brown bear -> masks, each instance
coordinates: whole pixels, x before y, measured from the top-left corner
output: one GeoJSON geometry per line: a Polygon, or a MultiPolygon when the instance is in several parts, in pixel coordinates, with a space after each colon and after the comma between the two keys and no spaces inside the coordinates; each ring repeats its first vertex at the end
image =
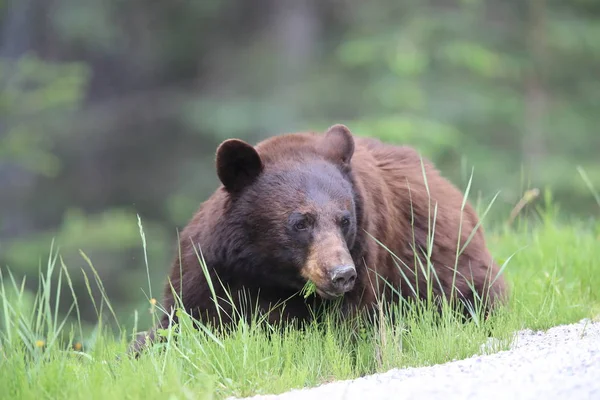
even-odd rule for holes
{"type": "MultiPolygon", "coordinates": [[[[163,306],[170,312],[177,296],[187,312],[197,320],[225,325],[232,320],[232,302],[239,309],[265,311],[285,302],[268,319],[305,320],[312,316],[311,308],[337,298],[347,310],[367,309],[384,296],[389,301],[399,295],[405,298],[426,298],[428,286],[435,298],[449,297],[452,289],[463,307],[474,306],[475,295],[483,301],[488,311],[503,300],[507,290],[505,282],[489,252],[475,211],[468,202],[463,206],[463,194],[412,148],[387,144],[372,138],[355,137],[346,126],[338,124],[331,127],[323,134],[311,132],[286,134],[269,138],[253,146],[239,139],[225,140],[216,151],[216,171],[222,185],[201,206],[180,236],[178,255],[173,263],[164,294],[163,306]],[[314,283],[316,294],[307,298],[300,293],[308,281],[314,283]],[[457,258],[457,245],[463,251],[457,258]]],[[[137,352],[145,341],[142,334],[133,345],[137,352]]],[[[166,314],[158,326],[167,327],[172,316],[166,314]]]]}

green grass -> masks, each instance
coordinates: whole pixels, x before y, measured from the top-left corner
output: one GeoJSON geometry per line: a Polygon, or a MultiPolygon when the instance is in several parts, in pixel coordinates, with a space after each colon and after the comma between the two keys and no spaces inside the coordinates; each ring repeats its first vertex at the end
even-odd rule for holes
{"type": "Polygon", "coordinates": [[[2,326],[0,344],[0,398],[40,399],[45,398],[91,398],[200,399],[282,392],[294,388],[315,385],[336,379],[346,379],[400,367],[429,365],[480,354],[490,331],[497,340],[495,346],[487,352],[508,348],[514,331],[524,328],[541,329],[600,315],[600,221],[561,224],[550,209],[536,223],[524,223],[487,232],[488,243],[499,264],[506,263],[505,273],[511,289],[510,304],[487,321],[476,319],[468,323],[458,323],[450,313],[443,313],[441,319],[434,321],[434,314],[426,310],[407,312],[393,327],[388,318],[376,326],[363,325],[358,331],[358,339],[350,340],[354,331],[349,325],[333,321],[301,331],[288,330],[266,337],[263,326],[255,327],[242,324],[229,336],[221,337],[208,330],[197,331],[191,328],[191,320],[182,314],[180,331],[167,330],[168,335],[178,335],[178,340],[158,345],[136,360],[125,356],[132,332],[150,327],[119,327],[118,335],[111,329],[116,317],[91,261],[87,260],[91,273],[84,272],[89,289],[99,287],[102,294],[101,298],[71,299],[70,319],[60,315],[56,293],[65,290],[72,293],[69,274],[57,252],[53,251],[46,265],[40,269],[40,286],[33,301],[29,301],[22,282],[15,279],[6,269],[2,270],[0,286],[0,313],[2,326]],[[78,304],[93,300],[98,316],[97,330],[85,334],[80,322],[78,304]],[[83,337],[85,347],[71,346],[83,337]]]}

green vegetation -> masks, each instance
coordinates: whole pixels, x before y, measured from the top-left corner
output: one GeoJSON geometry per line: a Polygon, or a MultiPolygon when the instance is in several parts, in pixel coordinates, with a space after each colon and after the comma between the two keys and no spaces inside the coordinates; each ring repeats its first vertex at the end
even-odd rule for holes
{"type": "Polygon", "coordinates": [[[316,293],[316,285],[311,281],[307,281],[301,292],[304,298],[308,298],[311,295],[315,293],[316,293]]]}
{"type": "MultiPolygon", "coordinates": [[[[314,385],[336,379],[345,379],[405,366],[422,366],[504,349],[510,344],[513,332],[523,328],[542,329],[600,315],[600,248],[596,245],[600,237],[600,222],[595,220],[565,225],[556,219],[556,209],[549,205],[538,219],[517,219],[513,227],[504,226],[488,232],[489,245],[500,263],[506,265],[505,273],[511,287],[510,304],[486,321],[479,318],[462,324],[447,310],[438,318],[427,308],[414,308],[396,316],[396,324],[387,317],[375,326],[336,321],[333,316],[320,326],[313,325],[304,331],[286,329],[276,334],[266,324],[248,325],[240,323],[230,335],[219,335],[210,329],[194,330],[188,316],[179,312],[180,328],[160,332],[173,340],[156,345],[136,360],[124,355],[133,333],[146,328],[119,324],[91,261],[81,253],[88,266],[81,271],[89,291],[96,285],[101,291],[100,299],[80,298],[73,300],[72,279],[60,255],[55,250],[40,271],[41,284],[34,299],[28,298],[21,282],[8,273],[2,273],[0,298],[3,329],[0,339],[0,398],[218,398],[280,392],[293,388],[314,385]],[[92,332],[85,332],[79,319],[78,305],[92,301],[98,317],[96,327],[92,332]],[[58,310],[68,302],[68,317],[60,317],[58,310]],[[496,340],[484,348],[489,332],[496,340]],[[72,296],[55,296],[65,291],[72,296]]],[[[149,312],[155,316],[160,312],[155,299],[149,298],[149,312]]]]}

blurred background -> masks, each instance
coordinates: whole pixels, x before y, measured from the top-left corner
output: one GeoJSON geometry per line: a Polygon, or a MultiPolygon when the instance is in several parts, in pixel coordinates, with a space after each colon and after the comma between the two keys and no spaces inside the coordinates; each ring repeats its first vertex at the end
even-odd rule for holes
{"type": "Polygon", "coordinates": [[[335,123],[346,123],[355,134],[378,137],[388,142],[413,145],[435,162],[447,177],[464,190],[473,171],[470,199],[483,208],[498,194],[485,223],[489,230],[507,220],[511,210],[528,189],[550,190],[564,218],[587,219],[598,215],[598,207],[577,167],[581,168],[596,188],[600,188],[600,115],[600,2],[593,0],[273,0],[169,0],[0,0],[0,267],[6,280],[9,268],[19,280],[26,275],[28,290],[36,290],[39,268],[45,269],[52,244],[59,249],[79,299],[83,319],[91,322],[97,320],[82,271],[86,271],[96,298],[100,298],[89,267],[80,250],[92,261],[120,320],[130,325],[137,308],[142,328],[149,326],[148,296],[159,297],[175,249],[177,234],[218,184],[213,162],[216,146],[226,138],[237,137],[254,143],[270,135],[301,130],[322,130],[335,123]],[[137,216],[144,228],[152,294],[149,290],[143,244],[137,216]]]}

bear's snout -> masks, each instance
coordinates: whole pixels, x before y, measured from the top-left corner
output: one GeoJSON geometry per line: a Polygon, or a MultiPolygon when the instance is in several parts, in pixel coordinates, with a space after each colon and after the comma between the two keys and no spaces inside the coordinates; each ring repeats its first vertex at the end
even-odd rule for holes
{"type": "Polygon", "coordinates": [[[326,299],[332,299],[340,296],[352,290],[356,283],[358,274],[354,263],[346,244],[340,235],[326,231],[317,236],[310,248],[308,257],[301,271],[301,275],[307,280],[312,281],[316,286],[317,294],[326,299]]]}
{"type": "Polygon", "coordinates": [[[341,265],[334,268],[330,271],[331,283],[333,289],[339,293],[344,293],[350,291],[353,287],[356,280],[357,275],[355,267],[352,265],[341,265]]]}

